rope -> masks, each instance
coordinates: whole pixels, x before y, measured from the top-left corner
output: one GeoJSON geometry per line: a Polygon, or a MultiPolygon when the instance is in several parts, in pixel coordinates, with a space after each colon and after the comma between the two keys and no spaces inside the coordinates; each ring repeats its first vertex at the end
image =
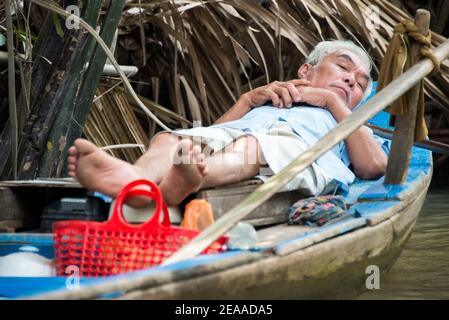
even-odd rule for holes
{"type": "Polygon", "coordinates": [[[434,65],[434,69],[431,75],[433,75],[440,72],[440,66],[441,62],[438,59],[434,54],[431,45],[432,44],[431,39],[431,33],[429,32],[427,36],[422,35],[418,30],[418,28],[415,23],[409,20],[405,20],[395,26],[394,31],[395,33],[399,33],[401,35],[405,34],[412,40],[417,43],[421,46],[420,53],[423,58],[428,58],[432,61],[434,65]]]}

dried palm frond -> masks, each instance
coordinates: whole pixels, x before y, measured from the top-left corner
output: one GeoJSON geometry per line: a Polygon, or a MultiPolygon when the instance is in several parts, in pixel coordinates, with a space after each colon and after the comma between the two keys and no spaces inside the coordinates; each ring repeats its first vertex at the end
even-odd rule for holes
{"type": "Polygon", "coordinates": [[[5,3],[3,0],[0,4],[0,24],[2,24],[4,22],[5,18],[5,3]]]}
{"type": "Polygon", "coordinates": [[[123,159],[130,162],[135,162],[145,151],[148,144],[148,138],[144,131],[135,114],[125,91],[117,87],[110,88],[111,85],[100,84],[97,90],[97,98],[94,100],[84,131],[88,139],[100,147],[114,145],[133,144],[142,146],[135,148],[122,148],[109,150],[113,156],[123,159]]]}

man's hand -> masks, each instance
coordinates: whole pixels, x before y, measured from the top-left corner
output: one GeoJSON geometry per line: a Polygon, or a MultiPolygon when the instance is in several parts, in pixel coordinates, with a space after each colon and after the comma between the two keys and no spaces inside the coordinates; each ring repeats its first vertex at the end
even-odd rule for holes
{"type": "Polygon", "coordinates": [[[300,95],[298,89],[299,88],[310,85],[310,81],[299,79],[295,79],[288,82],[280,82],[276,81],[267,85],[254,89],[242,95],[236,103],[222,116],[214,123],[217,124],[239,119],[254,108],[264,105],[266,102],[271,100],[273,105],[280,108],[290,108],[293,102],[300,102],[300,95]]]}
{"type": "Polygon", "coordinates": [[[336,104],[341,104],[346,105],[342,98],[334,92],[326,89],[313,87],[309,86],[301,86],[297,88],[300,98],[298,102],[303,102],[315,106],[328,109],[331,111],[330,108],[336,104]]]}
{"type": "Polygon", "coordinates": [[[276,81],[269,84],[252,90],[242,95],[241,98],[250,109],[261,106],[268,101],[271,100],[274,106],[282,108],[292,107],[291,106],[293,102],[300,102],[300,93],[298,89],[310,84],[310,82],[306,80],[299,79],[295,79],[287,82],[282,82],[276,81]]]}

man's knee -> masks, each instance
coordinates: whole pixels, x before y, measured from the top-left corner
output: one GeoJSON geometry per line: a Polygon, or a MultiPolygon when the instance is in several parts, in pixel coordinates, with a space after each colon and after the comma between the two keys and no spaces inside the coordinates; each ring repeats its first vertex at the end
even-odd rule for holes
{"type": "Polygon", "coordinates": [[[236,140],[235,145],[235,151],[243,153],[246,164],[258,166],[260,162],[259,151],[259,144],[256,138],[252,136],[248,135],[247,135],[236,140]]]}
{"type": "Polygon", "coordinates": [[[178,144],[180,140],[179,136],[174,135],[169,132],[164,132],[162,133],[161,133],[152,138],[150,145],[152,146],[161,145],[165,146],[168,144],[178,144]]]}
{"type": "Polygon", "coordinates": [[[253,150],[258,148],[258,143],[257,139],[252,136],[248,135],[247,135],[237,139],[234,143],[234,150],[237,152],[248,152],[249,149],[253,149],[253,150]]]}

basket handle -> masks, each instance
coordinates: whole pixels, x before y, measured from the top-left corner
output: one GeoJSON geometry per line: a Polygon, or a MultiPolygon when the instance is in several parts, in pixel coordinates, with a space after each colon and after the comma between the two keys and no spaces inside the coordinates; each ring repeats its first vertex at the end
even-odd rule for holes
{"type": "Polygon", "coordinates": [[[170,226],[171,224],[166,203],[163,199],[160,191],[156,184],[148,180],[142,179],[133,181],[122,188],[122,189],[117,196],[111,219],[110,218],[109,223],[136,227],[126,222],[123,215],[123,204],[128,198],[139,196],[144,196],[151,199],[157,203],[152,218],[146,222],[138,226],[140,228],[145,228],[146,226],[157,225],[159,224],[161,210],[164,213],[162,224],[165,226],[170,226]],[[151,188],[151,191],[142,189],[133,189],[138,186],[146,186],[151,188]]]}

